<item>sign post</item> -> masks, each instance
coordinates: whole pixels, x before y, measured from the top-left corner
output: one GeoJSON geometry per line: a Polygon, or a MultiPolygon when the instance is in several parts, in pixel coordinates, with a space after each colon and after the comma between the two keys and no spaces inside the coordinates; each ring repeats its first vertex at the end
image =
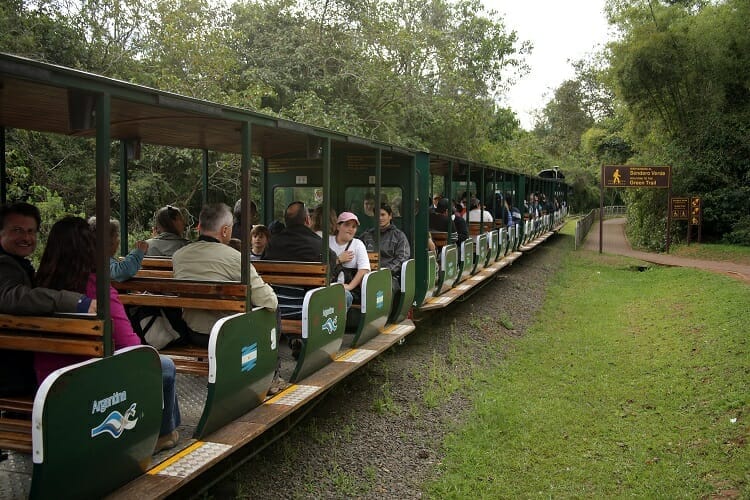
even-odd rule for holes
{"type": "MultiPolygon", "coordinates": [[[[663,188],[668,189],[668,199],[671,198],[671,166],[641,166],[619,165],[603,165],[601,173],[600,206],[600,229],[599,254],[603,249],[603,204],[604,200],[603,189],[608,188],[663,188]]],[[[671,207],[668,207],[666,250],[669,253],[670,237],[671,207]]]]}
{"type": "MultiPolygon", "coordinates": [[[[688,220],[689,208],[689,197],[670,197],[670,203],[669,216],[673,220],[688,220]]],[[[690,229],[688,226],[687,237],[687,243],[690,244],[690,229]]]]}
{"type": "Polygon", "coordinates": [[[690,234],[693,226],[698,226],[698,243],[701,243],[702,215],[702,201],[700,197],[690,197],[690,212],[688,228],[688,241],[689,243],[690,234]]]}

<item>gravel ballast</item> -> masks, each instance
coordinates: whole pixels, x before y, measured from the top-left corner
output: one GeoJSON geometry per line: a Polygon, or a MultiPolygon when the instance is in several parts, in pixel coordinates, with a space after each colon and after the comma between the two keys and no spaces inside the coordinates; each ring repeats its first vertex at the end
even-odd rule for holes
{"type": "Polygon", "coordinates": [[[568,236],[556,235],[529,254],[523,256],[466,301],[454,304],[419,321],[416,332],[407,337],[404,344],[395,347],[339,384],[293,430],[246,463],[230,476],[208,491],[208,498],[419,498],[423,496],[423,483],[439,475],[443,438],[471,415],[470,383],[473,374],[500,365],[517,337],[524,335],[542,304],[550,281],[564,254],[571,248],[568,236]]]}

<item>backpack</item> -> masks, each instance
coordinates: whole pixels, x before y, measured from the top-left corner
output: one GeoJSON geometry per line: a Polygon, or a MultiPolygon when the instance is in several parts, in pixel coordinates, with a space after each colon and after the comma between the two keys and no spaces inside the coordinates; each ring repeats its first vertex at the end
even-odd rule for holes
{"type": "Polygon", "coordinates": [[[182,318],[181,310],[177,308],[163,308],[152,306],[135,306],[125,309],[135,332],[143,342],[159,350],[174,342],[186,337],[188,329],[187,325],[182,318]]]}

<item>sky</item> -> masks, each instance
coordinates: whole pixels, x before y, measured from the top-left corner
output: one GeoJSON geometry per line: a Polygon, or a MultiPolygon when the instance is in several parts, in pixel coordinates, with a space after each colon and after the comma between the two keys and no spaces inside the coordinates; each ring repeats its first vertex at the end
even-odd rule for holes
{"type": "Polygon", "coordinates": [[[486,8],[498,11],[505,19],[506,30],[516,30],[519,40],[530,40],[534,47],[532,53],[525,58],[531,71],[516,83],[502,103],[515,111],[523,128],[530,130],[533,126],[532,112],[543,107],[552,97],[555,89],[564,81],[574,76],[574,70],[569,60],[574,61],[582,58],[607,42],[609,30],[603,10],[605,0],[481,0],[486,8]]]}

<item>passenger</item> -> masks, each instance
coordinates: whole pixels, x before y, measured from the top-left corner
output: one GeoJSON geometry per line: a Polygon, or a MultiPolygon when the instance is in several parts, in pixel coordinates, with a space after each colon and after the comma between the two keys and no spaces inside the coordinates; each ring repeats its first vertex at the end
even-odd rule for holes
{"type": "Polygon", "coordinates": [[[432,213],[436,212],[438,203],[442,198],[442,195],[438,194],[435,194],[432,199],[433,201],[431,205],[430,204],[429,212],[432,213]]]}
{"type": "Polygon", "coordinates": [[[392,199],[391,204],[391,205],[393,212],[393,217],[396,218],[401,217],[401,207],[402,201],[401,197],[397,196],[396,196],[392,199]]]}
{"type": "MultiPolygon", "coordinates": [[[[95,253],[95,236],[85,219],[77,217],[66,217],[53,225],[48,238],[47,246],[41,259],[37,280],[40,285],[57,290],[67,289],[76,290],[92,298],[96,296],[95,253]]],[[[162,369],[163,401],[164,406],[160,434],[154,453],[174,447],[180,438],[176,429],[181,421],[175,386],[175,366],[171,358],[160,356],[162,369]]],[[[139,337],[135,334],[115,289],[110,286],[110,312],[112,323],[112,339],[116,350],[141,344],[139,337]]],[[[86,359],[86,357],[49,353],[35,353],[34,365],[39,385],[54,370],[86,359]]]]}
{"type": "MultiPolygon", "coordinates": [[[[271,237],[264,254],[264,260],[294,261],[309,262],[323,262],[322,256],[323,240],[311,228],[311,219],[302,201],[296,201],[289,204],[285,211],[286,228],[271,237]]],[[[305,295],[308,289],[307,287],[288,285],[273,285],[279,300],[280,317],[284,319],[301,319],[305,295]]],[[[327,263],[332,271],[331,275],[336,277],[336,255],[329,247],[327,263]]],[[[298,355],[301,343],[293,342],[293,355],[298,355]]]]}
{"type": "Polygon", "coordinates": [[[344,268],[337,278],[338,282],[344,285],[346,296],[346,306],[348,311],[353,302],[361,303],[361,290],[360,286],[363,278],[371,269],[368,253],[363,242],[354,238],[359,225],[359,221],[356,215],[350,212],[342,212],[337,219],[338,233],[329,236],[329,246],[337,256],[337,260],[344,268]]]}
{"type": "Polygon", "coordinates": [[[270,231],[264,225],[255,225],[250,232],[251,241],[250,260],[262,260],[265,249],[271,237],[270,231]]]}
{"type": "Polygon", "coordinates": [[[168,205],[159,209],[155,214],[155,225],[157,236],[151,238],[146,241],[149,246],[146,255],[151,256],[166,256],[171,257],[175,251],[191,242],[183,237],[186,224],[181,211],[175,207],[168,205]]]}
{"type": "MultiPolygon", "coordinates": [[[[266,248],[264,259],[271,260],[313,262],[325,262],[322,257],[322,238],[314,233],[311,227],[311,219],[308,214],[304,203],[296,200],[288,205],[285,212],[285,229],[272,237],[266,248]]],[[[328,262],[333,270],[336,266],[336,255],[329,249],[328,262]]]]}
{"type": "MultiPolygon", "coordinates": [[[[242,199],[238,199],[235,204],[233,210],[234,223],[232,229],[232,237],[241,241],[243,240],[245,232],[245,225],[241,224],[241,219],[242,199]]],[[[249,209],[250,213],[250,222],[248,230],[252,230],[253,226],[257,223],[258,215],[257,206],[254,201],[251,200],[249,209]]]]}
{"type": "MultiPolygon", "coordinates": [[[[318,236],[323,237],[323,205],[318,205],[313,211],[311,216],[312,220],[312,229],[318,236]]],[[[337,230],[337,216],[335,210],[330,209],[329,218],[329,235],[335,235],[337,230]]]]}
{"type": "Polygon", "coordinates": [[[490,212],[484,209],[479,199],[472,198],[470,202],[470,210],[468,214],[468,222],[487,222],[494,223],[494,218],[490,212]]]}
{"type": "MultiPolygon", "coordinates": [[[[141,267],[143,258],[148,249],[148,243],[140,240],[135,242],[135,248],[131,251],[121,260],[115,257],[119,249],[120,243],[120,225],[119,221],[111,218],[109,227],[111,243],[110,266],[110,278],[115,281],[121,282],[134,277],[141,267]]],[[[96,231],[96,217],[89,217],[88,223],[92,231],[96,231]]]]}
{"type": "Polygon", "coordinates": [[[374,193],[370,192],[367,192],[364,197],[363,204],[363,208],[361,212],[357,213],[360,224],[359,228],[360,234],[369,229],[376,227],[376,221],[375,210],[376,202],[374,193]]]}
{"type": "Polygon", "coordinates": [[[514,206],[512,200],[512,196],[509,192],[505,196],[507,205],[510,207],[511,217],[511,226],[515,226],[517,224],[521,223],[522,219],[522,214],[518,207],[514,206]]]}
{"type": "MultiPolygon", "coordinates": [[[[35,251],[37,244],[37,236],[41,221],[40,212],[36,206],[26,203],[16,203],[3,206],[0,210],[0,314],[44,315],[61,312],[96,313],[96,301],[78,291],[74,291],[35,287],[35,271],[28,257],[35,251]]],[[[35,373],[33,369],[33,353],[29,351],[0,350],[0,397],[7,397],[33,394],[37,386],[35,373]]]]}
{"type": "Polygon", "coordinates": [[[512,210],[509,204],[509,200],[507,196],[502,200],[502,208],[501,212],[502,216],[502,224],[507,227],[511,227],[513,225],[512,210]]]}
{"type": "Polygon", "coordinates": [[[430,214],[429,225],[430,230],[452,233],[450,232],[457,232],[457,243],[459,244],[467,239],[469,234],[467,222],[463,218],[448,214],[450,203],[448,199],[444,198],[439,201],[435,214],[430,214]]]}
{"type": "MultiPolygon", "coordinates": [[[[402,263],[410,258],[410,245],[406,236],[402,231],[392,224],[392,208],[387,204],[381,204],[379,220],[380,242],[379,252],[380,258],[380,268],[387,268],[391,270],[392,276],[392,287],[395,295],[400,289],[400,276],[402,263]]],[[[365,232],[361,238],[365,244],[368,251],[376,251],[376,246],[375,227],[365,232]]]]}
{"type": "Polygon", "coordinates": [[[271,236],[272,237],[281,232],[285,229],[285,227],[284,223],[278,220],[274,220],[276,221],[272,221],[268,227],[269,232],[271,236]]]}
{"type": "Polygon", "coordinates": [[[457,218],[461,218],[465,220],[466,220],[466,208],[464,200],[459,202],[455,203],[454,208],[454,213],[453,213],[457,218]]]}
{"type": "MultiPolygon", "coordinates": [[[[173,256],[173,266],[174,278],[179,279],[211,281],[241,281],[241,253],[228,245],[232,235],[233,214],[226,204],[205,205],[201,212],[199,218],[201,234],[197,241],[176,251],[173,256]]],[[[193,309],[183,309],[183,317],[188,327],[188,340],[197,346],[207,347],[211,330],[216,321],[227,315],[225,312],[193,309]]],[[[255,306],[265,307],[273,312],[277,309],[278,302],[275,294],[269,285],[264,282],[251,264],[250,269],[251,302],[255,306]]]]}

